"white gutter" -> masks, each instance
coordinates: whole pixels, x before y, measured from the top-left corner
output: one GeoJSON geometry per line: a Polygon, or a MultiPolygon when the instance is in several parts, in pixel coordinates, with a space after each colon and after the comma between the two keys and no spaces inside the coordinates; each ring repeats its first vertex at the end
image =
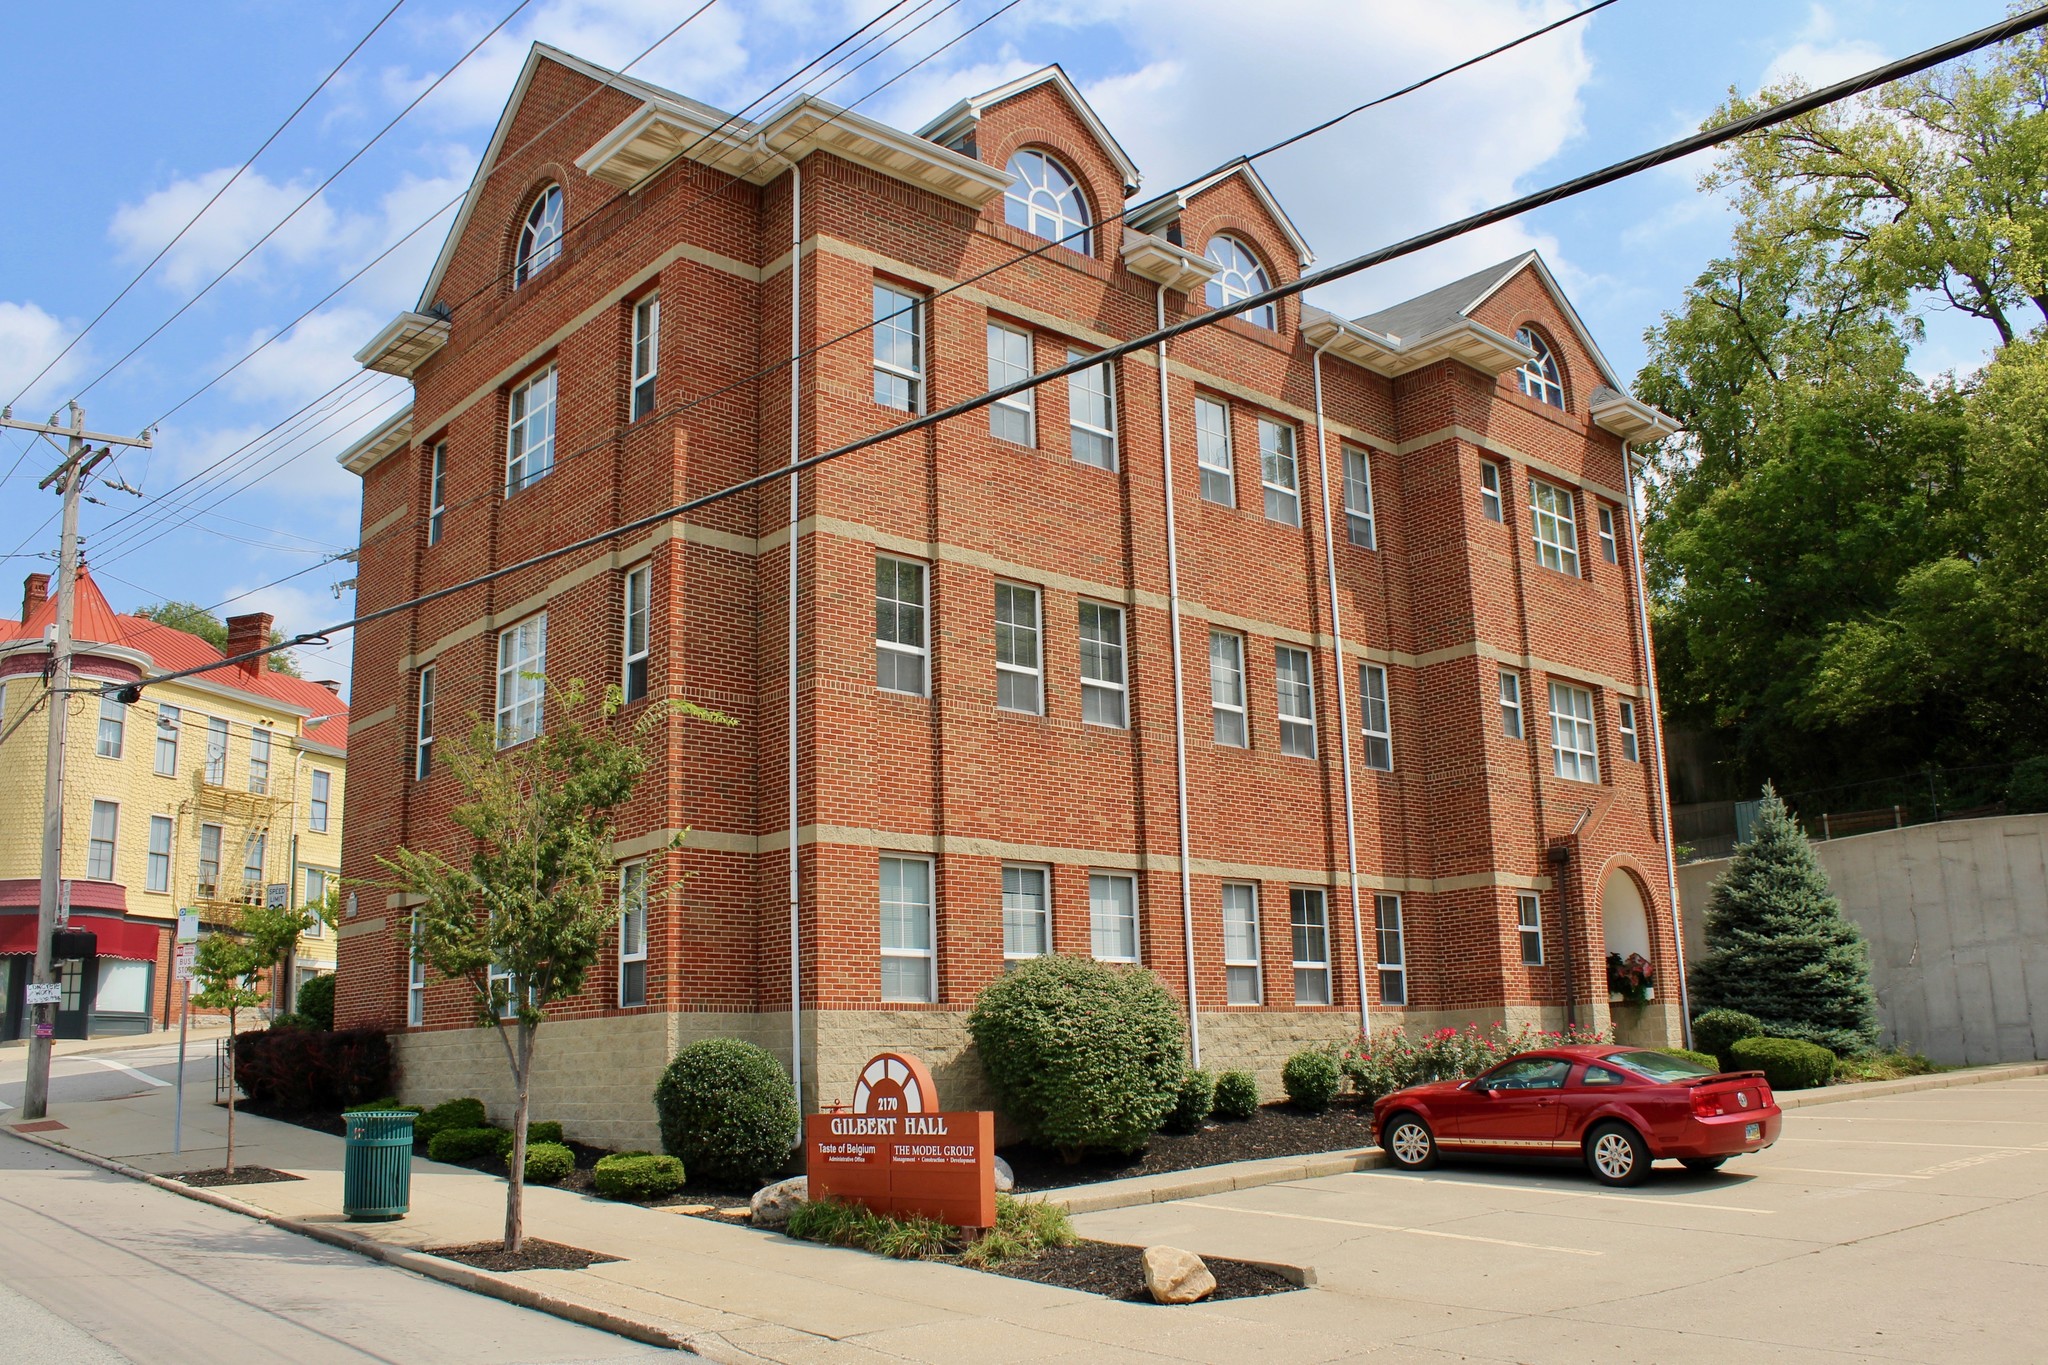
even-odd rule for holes
{"type": "Polygon", "coordinates": [[[1355,819],[1354,786],[1348,712],[1348,697],[1329,485],[1321,360],[1324,346],[1312,351],[1319,473],[1328,588],[1339,708],[1346,837],[1359,1018],[1362,1038],[1370,1038],[1369,994],[1363,945],[1355,819]]]}
{"type": "Polygon", "coordinates": [[[791,1074],[799,1111],[803,1111],[803,1079],[801,1002],[798,742],[798,636],[800,474],[794,467],[800,461],[801,255],[802,182],[800,165],[791,161],[792,199],[791,255],[789,273],[791,293],[790,446],[787,637],[788,848],[789,979],[791,1024],[791,1074]]]}
{"type": "Polygon", "coordinates": [[[1676,872],[1675,839],[1672,824],[1663,725],[1642,563],[1633,458],[1625,441],[1623,445],[1624,481],[1631,527],[1630,555],[1635,587],[1635,611],[1643,656],[1648,693],[1647,718],[1655,749],[1654,797],[1660,810],[1679,984],[1682,1036],[1686,1048],[1693,1047],[1685,955],[1686,949],[1676,872]]]}
{"type": "MultiPolygon", "coordinates": [[[[1166,340],[1162,339],[1157,347],[1162,429],[1162,456],[1174,705],[1178,835],[1191,1060],[1195,1067],[1202,1065],[1192,904],[1191,850],[1186,745],[1185,696],[1181,613],[1177,558],[1177,538],[1171,446],[1170,397],[1166,340]]],[[[1165,284],[1157,284],[1155,296],[1157,327],[1165,329],[1165,284]]]]}

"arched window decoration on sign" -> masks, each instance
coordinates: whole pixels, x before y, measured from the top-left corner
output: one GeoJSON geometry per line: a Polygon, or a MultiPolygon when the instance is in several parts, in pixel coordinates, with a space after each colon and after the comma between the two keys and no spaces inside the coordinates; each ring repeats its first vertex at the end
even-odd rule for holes
{"type": "MultiPolygon", "coordinates": [[[[1220,235],[1212,239],[1206,253],[1206,258],[1221,268],[1206,286],[1206,301],[1212,307],[1221,307],[1262,292],[1271,287],[1268,276],[1258,259],[1243,243],[1228,235],[1220,235]]],[[[1275,304],[1269,303],[1239,315],[1246,321],[1269,330],[1277,330],[1277,310],[1275,304]]]]}
{"type": "Polygon", "coordinates": [[[1040,151],[1025,149],[1012,154],[1007,168],[1014,180],[1005,194],[1005,222],[1047,240],[1060,242],[1084,255],[1092,254],[1089,209],[1075,179],[1061,164],[1040,151]]]}
{"type": "Polygon", "coordinates": [[[1521,392],[1561,410],[1565,405],[1559,369],[1547,343],[1531,329],[1525,327],[1517,331],[1517,340],[1535,353],[1516,373],[1518,386],[1521,392]]]}
{"type": "Polygon", "coordinates": [[[514,287],[525,284],[534,275],[554,262],[561,255],[563,232],[563,195],[559,185],[551,185],[539,195],[529,210],[520,235],[516,257],[514,287]]]}

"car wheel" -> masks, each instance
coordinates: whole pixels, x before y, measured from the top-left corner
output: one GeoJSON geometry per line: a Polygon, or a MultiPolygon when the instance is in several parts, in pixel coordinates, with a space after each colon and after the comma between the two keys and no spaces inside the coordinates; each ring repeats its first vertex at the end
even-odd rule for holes
{"type": "Polygon", "coordinates": [[[1417,1171],[1431,1169],[1437,1162],[1438,1148],[1430,1128],[1419,1116],[1409,1112],[1401,1112],[1388,1123],[1383,1134],[1382,1145],[1395,1165],[1402,1170],[1417,1171]]]}
{"type": "Polygon", "coordinates": [[[1620,1187],[1639,1185],[1647,1178],[1653,1158],[1640,1135],[1624,1124],[1610,1122],[1595,1128],[1586,1138],[1585,1155],[1587,1167],[1595,1179],[1605,1185],[1620,1187]]]}
{"type": "Polygon", "coordinates": [[[1697,1173],[1709,1173],[1719,1169],[1726,1161],[1727,1157],[1702,1157],[1698,1158],[1683,1158],[1680,1163],[1688,1170],[1697,1173]]]}

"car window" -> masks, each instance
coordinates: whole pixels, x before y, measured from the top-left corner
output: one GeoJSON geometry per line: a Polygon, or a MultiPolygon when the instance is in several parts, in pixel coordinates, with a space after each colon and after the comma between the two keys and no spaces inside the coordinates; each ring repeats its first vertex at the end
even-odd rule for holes
{"type": "Polygon", "coordinates": [[[1587,1086],[1608,1086],[1626,1084],[1628,1078],[1618,1072],[1596,1065],[1589,1064],[1585,1069],[1581,1083],[1587,1086]]]}
{"type": "Polygon", "coordinates": [[[1657,1082],[1674,1082],[1716,1073],[1687,1059],[1652,1050],[1632,1050],[1604,1055],[1601,1060],[1608,1063],[1616,1063],[1644,1075],[1657,1082]]]}
{"type": "Polygon", "coordinates": [[[1491,1090],[1545,1090],[1563,1088],[1571,1063],[1560,1059],[1538,1058],[1517,1058],[1502,1064],[1486,1074],[1483,1080],[1483,1088],[1491,1090]]]}

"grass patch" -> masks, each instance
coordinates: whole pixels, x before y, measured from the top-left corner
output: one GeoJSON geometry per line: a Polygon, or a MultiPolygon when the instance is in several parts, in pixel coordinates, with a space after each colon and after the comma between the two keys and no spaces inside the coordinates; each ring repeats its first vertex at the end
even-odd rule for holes
{"type": "Polygon", "coordinates": [[[1895,1049],[1890,1051],[1836,1059],[1832,1080],[1836,1084],[1888,1080],[1933,1074],[1952,1069],[1933,1062],[1924,1055],[1895,1049]]]}
{"type": "Polygon", "coordinates": [[[897,1218],[875,1213],[861,1206],[833,1200],[802,1203],[792,1214],[784,1230],[792,1237],[863,1250],[896,1259],[954,1260],[980,1270],[1032,1260],[1048,1248],[1074,1245],[1078,1240],[1064,1210],[999,1194],[997,1198],[997,1226],[978,1239],[968,1240],[960,1230],[936,1220],[921,1217],[897,1218]]]}

